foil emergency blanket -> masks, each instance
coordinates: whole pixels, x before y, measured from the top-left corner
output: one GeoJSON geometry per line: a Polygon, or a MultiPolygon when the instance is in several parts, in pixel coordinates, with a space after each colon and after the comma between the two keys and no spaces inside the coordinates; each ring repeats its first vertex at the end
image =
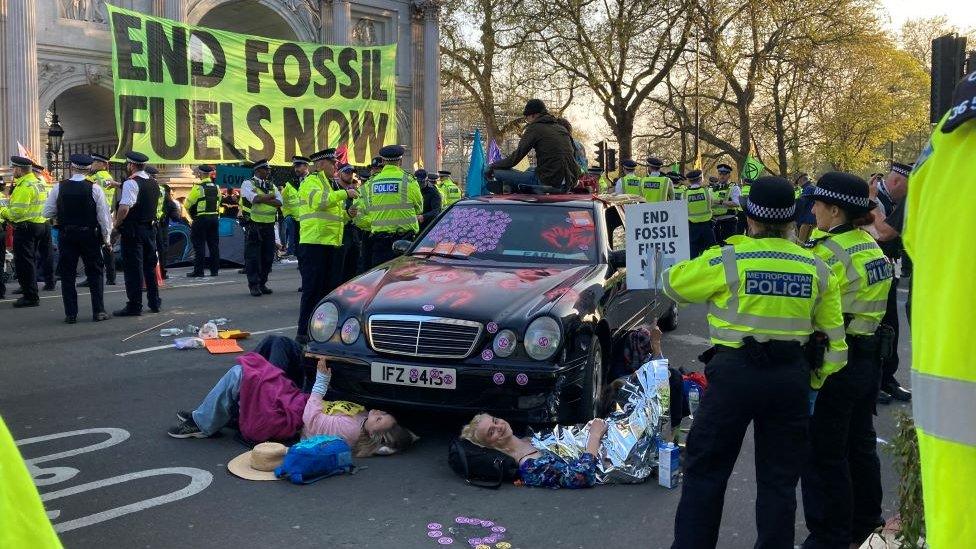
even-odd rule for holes
{"type": "MultiPolygon", "coordinates": [[[[645,364],[629,377],[614,397],[612,411],[606,419],[608,429],[601,442],[596,473],[597,482],[601,484],[640,483],[650,476],[657,465],[658,443],[666,439],[666,433],[661,432],[669,426],[670,397],[668,359],[657,359],[645,364]]],[[[566,460],[578,459],[585,450],[589,434],[589,424],[573,426],[556,426],[550,431],[534,433],[531,442],[536,448],[549,451],[566,460]]]]}

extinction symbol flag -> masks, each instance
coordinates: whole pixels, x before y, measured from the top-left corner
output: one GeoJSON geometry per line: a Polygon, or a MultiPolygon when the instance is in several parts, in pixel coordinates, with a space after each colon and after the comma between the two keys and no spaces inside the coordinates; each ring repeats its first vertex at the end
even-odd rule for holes
{"type": "Polygon", "coordinates": [[[758,159],[750,155],[746,159],[742,172],[742,175],[744,179],[754,180],[760,177],[765,167],[758,159]]]}

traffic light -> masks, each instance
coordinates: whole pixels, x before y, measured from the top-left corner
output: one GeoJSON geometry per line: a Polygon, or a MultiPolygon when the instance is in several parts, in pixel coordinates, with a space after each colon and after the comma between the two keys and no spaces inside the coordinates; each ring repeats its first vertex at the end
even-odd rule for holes
{"type": "Polygon", "coordinates": [[[931,123],[937,123],[952,106],[952,98],[955,87],[958,82],[964,75],[964,69],[966,61],[966,38],[950,34],[932,40],[931,86],[930,91],[930,119],[931,123]]]}
{"type": "Polygon", "coordinates": [[[607,149],[607,171],[612,173],[617,171],[617,159],[616,157],[617,153],[617,149],[607,149]]]}
{"type": "Polygon", "coordinates": [[[602,141],[596,144],[596,153],[595,162],[602,170],[604,167],[606,155],[606,141],[602,141]]]}

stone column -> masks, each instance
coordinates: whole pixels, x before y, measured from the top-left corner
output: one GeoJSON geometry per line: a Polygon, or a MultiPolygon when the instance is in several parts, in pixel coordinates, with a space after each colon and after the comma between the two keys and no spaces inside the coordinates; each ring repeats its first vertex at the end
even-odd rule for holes
{"type": "Polygon", "coordinates": [[[424,166],[428,171],[440,169],[440,155],[437,149],[438,139],[440,132],[440,68],[439,45],[439,22],[440,4],[439,0],[419,0],[416,5],[423,14],[423,101],[423,154],[424,166]]]}
{"type": "Polygon", "coordinates": [[[351,4],[349,0],[333,0],[332,5],[332,32],[331,37],[332,43],[339,45],[346,45],[350,43],[351,11],[351,4]]]}
{"type": "Polygon", "coordinates": [[[16,154],[18,142],[32,151],[36,161],[43,162],[44,152],[40,150],[40,116],[35,15],[35,0],[8,0],[6,25],[5,48],[7,53],[6,66],[6,78],[7,92],[5,103],[7,117],[7,150],[12,154],[16,154]]]}
{"type": "Polygon", "coordinates": [[[319,3],[319,13],[320,29],[319,38],[322,43],[329,44],[335,43],[332,38],[333,27],[333,0],[321,0],[319,3]]]}

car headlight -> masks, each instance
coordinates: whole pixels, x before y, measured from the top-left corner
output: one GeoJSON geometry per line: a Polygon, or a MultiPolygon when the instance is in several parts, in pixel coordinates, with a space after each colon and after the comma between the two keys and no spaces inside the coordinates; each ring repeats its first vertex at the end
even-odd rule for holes
{"type": "Polygon", "coordinates": [[[324,302],[315,309],[309,324],[309,334],[314,341],[325,342],[332,338],[337,328],[338,324],[339,311],[334,303],[328,302],[324,302]]]}
{"type": "Polygon", "coordinates": [[[558,349],[561,338],[561,331],[558,323],[552,317],[540,317],[531,323],[525,333],[524,342],[525,350],[530,357],[536,360],[546,360],[552,357],[558,349]]]}
{"type": "Polygon", "coordinates": [[[493,351],[496,356],[504,358],[511,356],[515,350],[517,342],[517,335],[511,330],[506,329],[498,332],[493,341],[493,351]]]}
{"type": "Polygon", "coordinates": [[[356,317],[350,317],[343,325],[340,332],[341,339],[345,344],[350,345],[357,341],[361,331],[360,323],[356,317]]]}

